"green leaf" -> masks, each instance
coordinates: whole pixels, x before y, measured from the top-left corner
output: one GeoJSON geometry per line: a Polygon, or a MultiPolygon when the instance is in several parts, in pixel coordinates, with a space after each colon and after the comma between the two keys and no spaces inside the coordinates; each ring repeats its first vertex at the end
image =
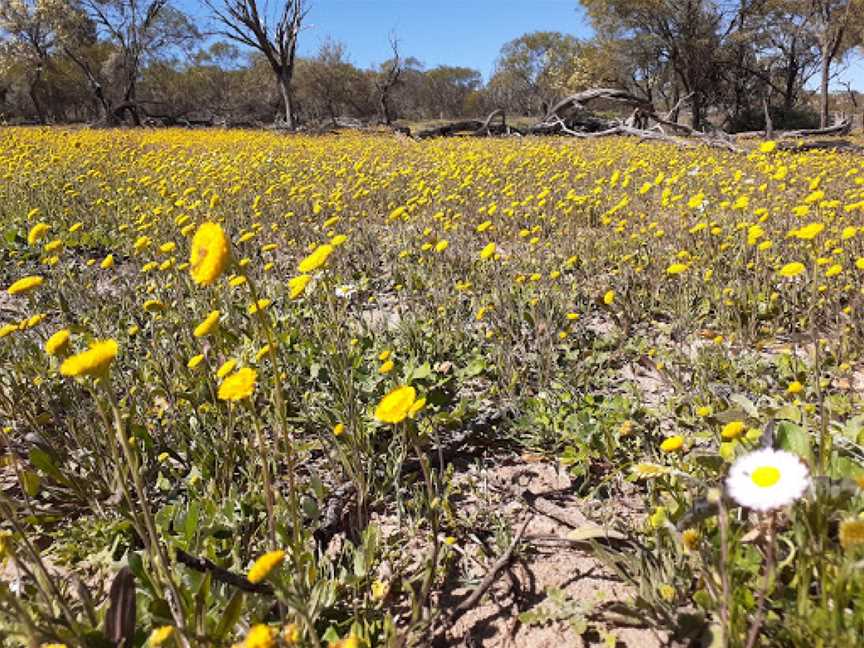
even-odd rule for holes
{"type": "Polygon", "coordinates": [[[21,486],[28,496],[35,497],[39,493],[41,482],[39,475],[33,471],[21,471],[20,478],[21,486]]]}
{"type": "Polygon", "coordinates": [[[199,524],[200,511],[200,507],[197,500],[192,500],[189,505],[189,508],[184,521],[184,534],[187,545],[189,547],[197,532],[199,524]]]}
{"type": "Polygon", "coordinates": [[[791,404],[787,404],[777,410],[775,414],[775,418],[791,421],[796,424],[800,424],[802,420],[802,416],[800,408],[791,404]]]}
{"type": "Polygon", "coordinates": [[[135,577],[138,583],[144,586],[144,588],[150,591],[154,596],[158,595],[149,576],[146,572],[144,566],[141,556],[136,552],[129,552],[127,555],[127,565],[135,577]]]}
{"type": "Polygon", "coordinates": [[[778,447],[798,455],[798,456],[807,461],[812,461],[813,457],[809,435],[802,427],[788,421],[781,421],[778,425],[776,436],[776,440],[778,447]]]}
{"type": "Polygon", "coordinates": [[[215,630],[214,635],[217,641],[224,639],[228,632],[231,631],[238,621],[243,610],[244,596],[241,591],[236,591],[227,605],[215,630]]]}
{"type": "Polygon", "coordinates": [[[430,364],[427,362],[416,368],[411,371],[411,378],[415,380],[423,380],[427,378],[432,374],[432,370],[430,364]]]}
{"type": "Polygon", "coordinates": [[[54,480],[64,485],[68,485],[69,481],[59,470],[48,453],[35,447],[30,450],[29,457],[31,463],[37,468],[41,470],[54,480]]]}
{"type": "Polygon", "coordinates": [[[831,462],[830,471],[832,477],[854,479],[862,473],[862,466],[847,457],[834,457],[831,462]]]}
{"type": "Polygon", "coordinates": [[[321,640],[329,643],[334,644],[340,640],[340,636],[338,631],[335,627],[331,625],[322,636],[321,640]]]}

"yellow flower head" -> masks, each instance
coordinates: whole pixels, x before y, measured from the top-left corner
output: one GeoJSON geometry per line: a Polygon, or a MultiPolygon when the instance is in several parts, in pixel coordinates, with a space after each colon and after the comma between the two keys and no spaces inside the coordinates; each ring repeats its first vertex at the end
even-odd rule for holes
{"type": "Polygon", "coordinates": [[[684,439],[681,435],[676,435],[664,439],[660,446],[660,450],[665,453],[672,453],[677,452],[683,449],[684,439]]]}
{"type": "Polygon", "coordinates": [[[248,572],[247,579],[252,583],[258,584],[262,581],[285,560],[285,552],[282,550],[275,550],[264,554],[256,560],[248,572]]]}
{"type": "Polygon", "coordinates": [[[249,315],[253,315],[257,313],[266,309],[272,302],[272,300],[266,298],[262,298],[257,300],[255,303],[251,304],[247,307],[247,311],[249,315]]]}
{"type": "Polygon", "coordinates": [[[65,352],[68,346],[71,333],[70,333],[69,329],[61,329],[48,338],[44,346],[45,351],[47,354],[52,356],[59,355],[65,352]]]}
{"type": "Polygon", "coordinates": [[[380,422],[396,424],[401,422],[408,417],[416,398],[416,392],[413,387],[405,385],[400,385],[389,392],[379,403],[374,413],[375,418],[380,422]]]}
{"type": "Polygon", "coordinates": [[[854,518],[841,521],[839,528],[839,537],[841,545],[845,551],[860,546],[864,545],[864,520],[854,518]]]}
{"type": "Polygon", "coordinates": [[[208,335],[214,331],[217,328],[221,314],[219,310],[214,310],[194,329],[193,334],[196,337],[203,337],[208,335]]]}
{"type": "Polygon", "coordinates": [[[115,265],[113,254],[108,254],[100,263],[100,267],[106,270],[111,269],[115,265]]]}
{"type": "Polygon", "coordinates": [[[237,364],[237,360],[232,358],[227,360],[217,369],[216,375],[219,379],[223,378],[233,371],[237,364]]]}
{"type": "Polygon", "coordinates": [[[779,273],[781,276],[789,278],[797,276],[804,272],[805,268],[804,264],[797,262],[791,262],[784,265],[779,271],[779,273]]]}
{"type": "Polygon", "coordinates": [[[794,232],[794,236],[802,240],[812,240],[817,236],[825,229],[825,225],[822,223],[813,223],[800,228],[794,232]]]}
{"type": "Polygon", "coordinates": [[[165,305],[159,300],[152,299],[144,302],[143,307],[144,310],[150,313],[157,313],[165,310],[165,305]]]}
{"type": "Polygon", "coordinates": [[[223,380],[218,390],[218,397],[220,400],[233,401],[239,401],[248,398],[253,394],[256,383],[257,372],[249,367],[240,369],[223,380]]]}
{"type": "Polygon", "coordinates": [[[352,633],[345,638],[329,645],[329,648],[361,648],[361,640],[356,634],[352,633]]]}
{"type": "Polygon", "coordinates": [[[312,278],[310,274],[302,274],[293,278],[288,281],[289,293],[289,298],[293,300],[297,299],[303,295],[307,286],[312,278]]]}
{"type": "Polygon", "coordinates": [[[275,630],[264,624],[257,624],[251,627],[242,645],[243,648],[272,648],[275,644],[275,630]]]}
{"type": "Polygon", "coordinates": [[[803,389],[803,384],[796,380],[789,383],[786,389],[787,393],[794,395],[800,393],[803,389]]]}
{"type": "Polygon", "coordinates": [[[230,243],[228,238],[220,225],[212,222],[205,222],[199,226],[193,238],[189,263],[190,273],[196,284],[208,286],[213,284],[226,269],[230,261],[230,243]]]}
{"type": "Polygon", "coordinates": [[[735,439],[742,435],[746,428],[744,421],[736,420],[728,423],[721,429],[721,436],[725,439],[735,439]]]}
{"type": "Polygon", "coordinates": [[[486,260],[492,257],[495,253],[497,248],[496,244],[493,242],[488,244],[482,249],[480,253],[480,257],[482,260],[486,260]]]}
{"type": "Polygon", "coordinates": [[[27,238],[28,245],[33,245],[45,237],[52,227],[45,223],[41,222],[36,224],[29,230],[27,238]]]}
{"type": "Polygon", "coordinates": [[[614,290],[609,290],[603,295],[603,300],[604,304],[609,305],[613,304],[616,294],[614,290]]]}
{"type": "Polygon", "coordinates": [[[687,551],[692,551],[697,548],[701,537],[699,531],[693,528],[688,528],[683,531],[681,535],[682,543],[687,551]]]}
{"type": "Polygon", "coordinates": [[[302,637],[301,630],[297,623],[289,623],[284,628],[282,634],[283,640],[290,646],[300,645],[302,637]]]}
{"type": "Polygon", "coordinates": [[[313,252],[306,257],[298,264],[297,268],[299,272],[305,274],[313,272],[325,265],[334,248],[331,244],[321,244],[315,248],[313,252]]]}
{"type": "Polygon", "coordinates": [[[7,288],[7,293],[11,295],[16,295],[25,294],[42,285],[44,281],[42,276],[32,275],[23,278],[16,281],[7,288]]]}
{"type": "Polygon", "coordinates": [[[153,630],[148,640],[150,646],[160,646],[174,635],[174,626],[163,626],[153,630]]]}
{"type": "Polygon", "coordinates": [[[687,265],[680,263],[674,263],[670,265],[666,269],[667,274],[672,275],[677,275],[682,273],[687,270],[687,265]]]}
{"type": "Polygon", "coordinates": [[[65,376],[73,377],[84,376],[101,376],[105,374],[118,353],[118,344],[114,339],[93,342],[87,350],[66,359],[60,367],[60,373],[65,376]]]}

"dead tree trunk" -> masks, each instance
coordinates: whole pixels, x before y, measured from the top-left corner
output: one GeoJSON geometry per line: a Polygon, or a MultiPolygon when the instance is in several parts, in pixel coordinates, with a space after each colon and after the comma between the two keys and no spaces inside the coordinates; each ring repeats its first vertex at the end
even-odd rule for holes
{"type": "Polygon", "coordinates": [[[293,100],[291,86],[291,74],[286,73],[284,69],[277,72],[278,85],[283,105],[283,114],[286,128],[293,131],[295,124],[293,105],[293,100]]]}

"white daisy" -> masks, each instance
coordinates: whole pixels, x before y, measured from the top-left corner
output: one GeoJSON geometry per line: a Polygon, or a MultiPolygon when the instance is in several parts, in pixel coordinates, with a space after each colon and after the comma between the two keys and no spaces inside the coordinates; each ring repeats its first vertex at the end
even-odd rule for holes
{"type": "Polygon", "coordinates": [[[726,484],[729,495],[739,505],[759,511],[766,511],[787,506],[801,497],[809,484],[808,469],[796,455],[781,450],[761,449],[741,457],[734,463],[726,480],[726,484]]]}

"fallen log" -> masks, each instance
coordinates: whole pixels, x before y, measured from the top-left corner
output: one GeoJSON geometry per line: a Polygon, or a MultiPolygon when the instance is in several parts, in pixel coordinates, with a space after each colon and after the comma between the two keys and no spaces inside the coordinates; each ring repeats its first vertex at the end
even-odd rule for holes
{"type": "MultiPolygon", "coordinates": [[[[839,135],[847,135],[851,132],[852,124],[851,120],[846,119],[833,125],[824,128],[791,130],[785,131],[774,131],[773,135],[773,139],[781,139],[811,137],[839,135]]],[[[764,138],[768,135],[765,130],[760,131],[747,131],[733,134],[736,139],[757,138],[764,138]]]]}
{"type": "Polygon", "coordinates": [[[864,146],[856,144],[847,140],[818,140],[809,142],[797,141],[786,141],[777,143],[777,150],[797,152],[803,152],[817,150],[834,150],[846,152],[860,153],[864,153],[864,146]]]}
{"type": "Polygon", "coordinates": [[[451,122],[441,126],[422,130],[417,132],[414,137],[418,139],[423,139],[453,135],[461,133],[470,133],[472,134],[484,126],[483,122],[476,120],[465,120],[463,121],[451,122]]]}
{"type": "MultiPolygon", "coordinates": [[[[685,148],[702,145],[737,153],[747,152],[736,145],[736,140],[751,137],[766,137],[765,130],[731,134],[720,131],[700,131],[691,126],[673,121],[672,116],[689,95],[680,99],[672,110],[664,115],[659,114],[649,100],[619,89],[609,88],[592,88],[561,99],[550,108],[542,120],[523,131],[507,125],[503,109],[495,110],[484,120],[465,120],[453,122],[418,132],[415,137],[419,139],[457,135],[489,137],[495,135],[526,134],[542,136],[557,135],[586,139],[620,136],[638,137],[640,141],[661,141],[685,148]],[[633,112],[625,119],[605,119],[588,111],[588,104],[599,100],[610,101],[633,107],[633,112]],[[501,123],[492,125],[492,119],[501,116],[501,123]]],[[[792,139],[849,134],[852,121],[845,120],[826,128],[773,132],[774,139],[792,139]]],[[[848,151],[861,151],[863,147],[847,142],[833,146],[819,143],[806,143],[804,149],[797,147],[793,150],[815,150],[835,148],[848,151]]],[[[781,150],[792,150],[784,145],[781,150]]]]}
{"type": "Polygon", "coordinates": [[[463,135],[483,137],[498,135],[526,134],[520,129],[507,125],[504,110],[498,109],[488,115],[485,120],[463,120],[449,123],[439,126],[419,131],[413,136],[417,139],[426,139],[436,137],[463,135]],[[494,124],[490,123],[496,117],[501,117],[501,122],[494,124]]]}

